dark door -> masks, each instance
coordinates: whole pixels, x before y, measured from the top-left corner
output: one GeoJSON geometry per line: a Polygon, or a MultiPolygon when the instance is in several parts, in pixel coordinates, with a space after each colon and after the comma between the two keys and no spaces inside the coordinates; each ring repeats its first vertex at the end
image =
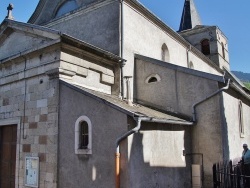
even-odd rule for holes
{"type": "Polygon", "coordinates": [[[16,153],[17,133],[17,126],[15,125],[11,125],[7,126],[0,126],[0,188],[15,188],[15,173],[16,157],[16,153]]]}

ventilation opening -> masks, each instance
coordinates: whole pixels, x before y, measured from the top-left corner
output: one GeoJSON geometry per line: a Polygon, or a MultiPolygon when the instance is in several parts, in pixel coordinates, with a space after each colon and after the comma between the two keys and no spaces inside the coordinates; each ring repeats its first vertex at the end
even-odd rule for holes
{"type": "Polygon", "coordinates": [[[149,79],[148,83],[157,82],[157,78],[155,77],[153,77],[149,79]]]}
{"type": "Polygon", "coordinates": [[[149,76],[148,76],[145,82],[146,83],[155,83],[160,81],[161,79],[159,75],[157,74],[153,74],[149,76]]]}

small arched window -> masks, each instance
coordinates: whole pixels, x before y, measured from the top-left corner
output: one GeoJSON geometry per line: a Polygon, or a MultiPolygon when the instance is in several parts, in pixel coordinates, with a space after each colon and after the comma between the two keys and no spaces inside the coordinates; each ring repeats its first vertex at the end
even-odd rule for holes
{"type": "Polygon", "coordinates": [[[239,124],[240,136],[240,137],[244,137],[245,133],[244,126],[243,116],[243,112],[242,101],[239,100],[238,111],[239,124]]]}
{"type": "Polygon", "coordinates": [[[92,154],[92,127],[91,122],[89,118],[85,116],[80,116],[75,123],[75,154],[92,154]]]}
{"type": "Polygon", "coordinates": [[[201,50],[204,55],[209,55],[210,53],[210,43],[208,39],[205,39],[201,41],[201,50]]]}
{"type": "Polygon", "coordinates": [[[157,74],[152,74],[146,78],[145,83],[151,83],[160,82],[161,79],[159,75],[157,74]]]}
{"type": "Polygon", "coordinates": [[[162,46],[161,50],[162,60],[162,61],[169,62],[170,60],[169,51],[167,45],[164,43],[162,46]]]}
{"type": "Polygon", "coordinates": [[[223,42],[221,42],[222,50],[222,55],[225,60],[225,47],[223,42]]]}
{"type": "Polygon", "coordinates": [[[77,4],[75,0],[68,0],[64,2],[58,9],[55,16],[56,18],[61,16],[73,10],[77,9],[78,5],[77,7],[77,4]]]}
{"type": "Polygon", "coordinates": [[[81,123],[80,121],[79,134],[79,149],[86,149],[88,148],[89,138],[89,134],[88,125],[86,121],[82,121],[81,123]]]}

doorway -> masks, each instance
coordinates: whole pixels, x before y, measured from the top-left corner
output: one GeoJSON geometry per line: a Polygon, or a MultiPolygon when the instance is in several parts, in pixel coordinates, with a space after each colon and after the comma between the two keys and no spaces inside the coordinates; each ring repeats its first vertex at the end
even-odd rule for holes
{"type": "Polygon", "coordinates": [[[16,160],[16,154],[17,134],[17,125],[9,125],[7,126],[0,126],[0,188],[15,188],[15,178],[16,160]]]}

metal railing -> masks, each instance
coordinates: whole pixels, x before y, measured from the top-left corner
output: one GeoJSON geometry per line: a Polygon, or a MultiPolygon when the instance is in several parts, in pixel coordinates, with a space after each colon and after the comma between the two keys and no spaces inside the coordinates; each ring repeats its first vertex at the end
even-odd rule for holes
{"type": "Polygon", "coordinates": [[[244,168],[243,161],[237,160],[239,161],[233,160],[235,161],[229,160],[231,161],[225,162],[217,163],[213,165],[213,182],[214,188],[250,188],[250,186],[246,185],[249,184],[246,182],[250,182],[250,176],[246,176],[245,174],[246,170],[244,168]]]}

